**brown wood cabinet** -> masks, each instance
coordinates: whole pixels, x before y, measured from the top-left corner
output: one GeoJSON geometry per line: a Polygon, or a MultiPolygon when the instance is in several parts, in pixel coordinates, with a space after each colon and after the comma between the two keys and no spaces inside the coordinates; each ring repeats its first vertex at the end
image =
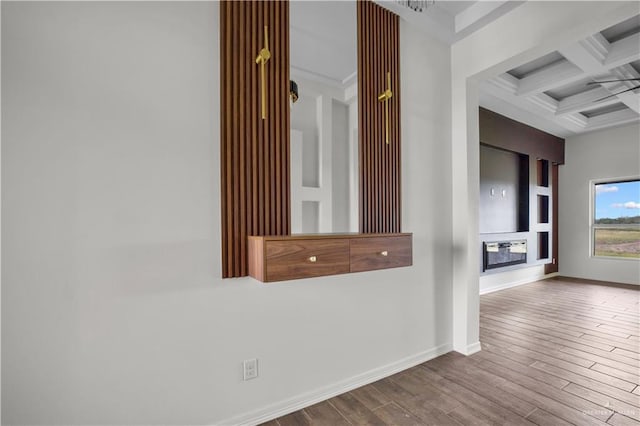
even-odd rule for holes
{"type": "Polygon", "coordinates": [[[394,233],[392,234],[321,234],[278,236],[249,236],[248,242],[249,275],[263,282],[270,282],[348,273],[407,266],[412,265],[412,233],[394,233]]]}

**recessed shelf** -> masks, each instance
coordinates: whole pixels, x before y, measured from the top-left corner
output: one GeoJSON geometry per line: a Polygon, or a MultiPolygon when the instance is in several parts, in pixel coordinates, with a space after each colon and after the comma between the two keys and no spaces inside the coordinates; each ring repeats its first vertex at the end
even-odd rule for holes
{"type": "Polygon", "coordinates": [[[538,232],[538,260],[545,259],[549,259],[549,232],[538,232]]]}
{"type": "Polygon", "coordinates": [[[537,163],[537,185],[543,187],[549,187],[549,161],[542,159],[538,159],[536,163],[537,163]]]}
{"type": "Polygon", "coordinates": [[[538,204],[538,223],[544,224],[549,223],[549,196],[545,195],[537,195],[538,204]]]}

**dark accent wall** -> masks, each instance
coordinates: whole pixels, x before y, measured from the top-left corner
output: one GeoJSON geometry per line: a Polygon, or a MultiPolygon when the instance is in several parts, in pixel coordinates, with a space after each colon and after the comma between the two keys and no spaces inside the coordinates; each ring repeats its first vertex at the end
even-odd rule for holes
{"type": "Polygon", "coordinates": [[[517,153],[526,154],[535,158],[548,160],[556,164],[564,164],[565,141],[563,139],[485,109],[480,107],[479,111],[480,133],[480,142],[484,144],[489,145],[517,153]]]}
{"type": "Polygon", "coordinates": [[[221,137],[220,141],[221,165],[222,278],[244,276],[248,275],[247,235],[285,235],[290,233],[289,104],[289,1],[265,1],[220,1],[220,69],[221,137]],[[261,119],[260,98],[260,66],[254,61],[264,44],[264,25],[268,25],[269,47],[272,56],[266,65],[267,115],[265,120],[261,119]]]}
{"type": "Polygon", "coordinates": [[[529,224],[529,184],[528,180],[529,172],[528,156],[510,152],[485,145],[480,146],[480,192],[479,197],[481,214],[479,228],[480,233],[522,232],[528,230],[529,224]]]}
{"type": "Polygon", "coordinates": [[[358,69],[359,147],[360,189],[360,233],[378,233],[401,232],[401,180],[400,99],[400,64],[399,17],[371,1],[357,1],[358,69]],[[387,88],[387,71],[391,72],[391,87],[393,94],[389,104],[390,144],[385,143],[385,104],[378,101],[378,95],[387,88]]]}
{"type": "MultiPolygon", "coordinates": [[[[501,232],[521,233],[525,232],[530,243],[535,244],[537,253],[530,247],[531,258],[545,263],[545,273],[558,272],[558,168],[564,161],[565,143],[563,139],[485,109],[479,108],[479,127],[481,150],[480,232],[486,234],[501,232]],[[494,212],[484,207],[483,199],[488,197],[487,190],[486,172],[482,152],[487,150],[487,146],[512,153],[520,158],[519,174],[517,180],[521,202],[514,211],[500,212],[503,222],[499,223],[495,217],[489,219],[501,225],[513,223],[508,221],[517,216],[517,231],[511,224],[510,229],[483,228],[483,224],[488,220],[486,215],[495,216],[494,212]]],[[[513,160],[505,161],[505,167],[512,167],[513,160]]],[[[511,175],[512,186],[517,184],[511,175]]],[[[513,208],[506,205],[505,209],[513,208]]],[[[504,179],[510,178],[505,174],[504,179]]],[[[494,163],[490,167],[497,167],[494,163]]]]}

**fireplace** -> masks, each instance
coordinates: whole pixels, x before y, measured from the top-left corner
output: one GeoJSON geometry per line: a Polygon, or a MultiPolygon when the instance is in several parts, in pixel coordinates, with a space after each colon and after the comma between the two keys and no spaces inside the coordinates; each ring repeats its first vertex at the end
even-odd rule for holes
{"type": "Polygon", "coordinates": [[[527,244],[526,240],[518,240],[514,241],[483,242],[483,271],[527,262],[527,244]]]}

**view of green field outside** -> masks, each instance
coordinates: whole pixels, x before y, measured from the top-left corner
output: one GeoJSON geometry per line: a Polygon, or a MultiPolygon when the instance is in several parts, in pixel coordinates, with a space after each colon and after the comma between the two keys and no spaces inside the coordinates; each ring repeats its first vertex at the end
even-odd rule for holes
{"type": "Polygon", "coordinates": [[[636,229],[611,229],[595,228],[595,256],[612,256],[617,257],[640,258],[640,230],[636,229]]]}
{"type": "Polygon", "coordinates": [[[600,184],[595,185],[594,256],[602,256],[632,258],[640,258],[640,180],[600,184]]]}

